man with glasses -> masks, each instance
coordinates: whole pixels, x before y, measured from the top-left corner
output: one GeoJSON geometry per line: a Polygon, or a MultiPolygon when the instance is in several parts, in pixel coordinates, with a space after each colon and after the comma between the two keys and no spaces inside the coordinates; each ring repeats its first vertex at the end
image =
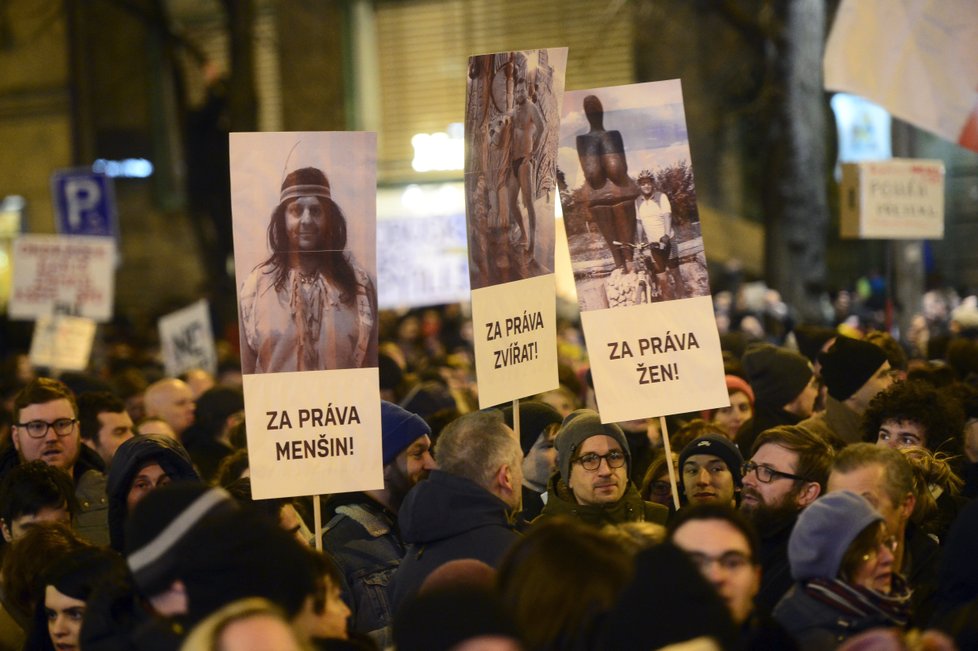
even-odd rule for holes
{"type": "Polygon", "coordinates": [[[693,505],[680,511],[670,523],[667,532],[667,539],[687,553],[726,604],[740,632],[740,649],[786,649],[794,646],[785,630],[766,613],[758,611],[754,602],[761,580],[761,568],[758,558],[759,541],[756,530],[739,512],[728,506],[713,503],[693,505]]]}
{"type": "Polygon", "coordinates": [[[799,426],[780,426],[762,432],[755,441],[750,460],[744,464],[740,510],[755,526],[761,539],[759,558],[763,572],[757,604],[769,612],[791,586],[792,582],[787,554],[788,541],[798,514],[824,492],[834,454],[832,448],[820,437],[799,426]]]}
{"type": "Polygon", "coordinates": [[[586,408],[572,412],[565,418],[555,440],[558,456],[558,472],[552,475],[548,484],[547,499],[540,517],[562,515],[576,518],[596,526],[637,521],[648,521],[665,525],[669,510],[660,504],[643,501],[637,489],[628,479],[631,460],[629,446],[622,430],[616,424],[602,424],[597,412],[586,408]]]}
{"type": "Polygon", "coordinates": [[[79,507],[75,527],[81,535],[96,544],[108,544],[107,509],[105,486],[104,463],[94,450],[81,444],[75,397],[64,383],[50,378],[37,378],[27,385],[14,399],[14,420],[10,442],[0,450],[0,479],[17,464],[38,460],[64,471],[72,478],[79,507]]]}

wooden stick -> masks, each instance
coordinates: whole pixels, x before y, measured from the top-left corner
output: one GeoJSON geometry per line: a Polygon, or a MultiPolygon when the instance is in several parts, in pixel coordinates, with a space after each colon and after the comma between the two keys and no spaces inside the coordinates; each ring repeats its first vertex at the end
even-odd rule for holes
{"type": "Polygon", "coordinates": [[[664,416],[660,416],[659,421],[664,450],[667,462],[667,467],[675,509],[678,511],[680,507],[676,473],[672,458],[672,455],[666,419],[664,416]]]}
{"type": "Polygon", "coordinates": [[[320,494],[313,496],[314,524],[315,538],[315,547],[317,551],[323,552],[322,531],[321,504],[320,505],[321,498],[320,494]]]}

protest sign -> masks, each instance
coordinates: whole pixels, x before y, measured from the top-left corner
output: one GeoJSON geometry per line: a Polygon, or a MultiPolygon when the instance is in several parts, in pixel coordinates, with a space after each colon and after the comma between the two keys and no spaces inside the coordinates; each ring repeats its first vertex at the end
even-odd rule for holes
{"type": "Polygon", "coordinates": [[[557,388],[554,264],[554,202],[557,195],[556,163],[561,101],[567,57],[566,47],[479,55],[470,58],[465,123],[465,191],[473,319],[477,332],[475,345],[480,407],[486,407],[557,388]]]}
{"type": "Polygon", "coordinates": [[[674,80],[627,86],[569,92],[564,95],[558,165],[567,183],[561,194],[564,221],[597,399],[602,422],[618,422],[729,405],[718,335],[712,308],[679,80],[674,80]]]}
{"type": "Polygon", "coordinates": [[[217,356],[211,324],[208,304],[207,300],[201,300],[185,308],[161,317],[158,322],[159,333],[166,375],[175,377],[189,370],[197,368],[203,369],[215,375],[217,371],[217,356]]]}
{"type": "Polygon", "coordinates": [[[882,106],[896,117],[978,152],[978,14],[973,0],[905,0],[895,3],[890,0],[843,0],[838,9],[827,41],[823,63],[825,88],[857,94],[882,106]]]}
{"type": "Polygon", "coordinates": [[[842,164],[841,200],[841,237],[846,238],[883,239],[942,239],[944,232],[944,165],[938,160],[897,159],[885,161],[842,164]]]}
{"type": "Polygon", "coordinates": [[[115,243],[112,238],[84,236],[24,235],[15,240],[13,252],[13,285],[8,311],[11,319],[33,320],[45,316],[60,314],[86,317],[98,322],[108,322],[113,315],[115,243]]]}
{"type": "Polygon", "coordinates": [[[253,498],[260,499],[379,489],[383,488],[383,479],[380,404],[378,396],[379,374],[375,367],[340,371],[285,372],[243,375],[243,383],[250,470],[253,498]]]}
{"type": "Polygon", "coordinates": [[[230,136],[231,191],[242,366],[253,490],[256,497],[330,493],[383,487],[377,362],[376,223],[376,133],[297,132],[293,133],[235,133],[230,136]]]}
{"type": "Polygon", "coordinates": [[[88,366],[96,330],[96,323],[89,318],[57,315],[37,317],[29,353],[30,364],[34,367],[65,371],[84,371],[88,366]]]}
{"type": "Polygon", "coordinates": [[[466,248],[466,227],[462,183],[426,185],[413,185],[395,190],[387,188],[378,189],[377,253],[378,302],[381,309],[411,308],[469,301],[470,292],[466,248]]]}

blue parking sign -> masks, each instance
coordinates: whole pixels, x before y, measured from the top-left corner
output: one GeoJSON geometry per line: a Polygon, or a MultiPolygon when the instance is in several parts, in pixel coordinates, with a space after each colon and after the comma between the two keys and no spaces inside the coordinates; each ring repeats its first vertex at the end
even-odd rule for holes
{"type": "Polygon", "coordinates": [[[103,173],[94,172],[89,168],[74,169],[58,170],[52,174],[51,182],[57,232],[61,234],[104,236],[118,238],[113,180],[103,173]]]}

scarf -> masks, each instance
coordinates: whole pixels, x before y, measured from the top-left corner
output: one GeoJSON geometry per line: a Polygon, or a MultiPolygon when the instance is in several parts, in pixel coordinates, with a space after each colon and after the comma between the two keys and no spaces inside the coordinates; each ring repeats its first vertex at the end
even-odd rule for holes
{"type": "Polygon", "coordinates": [[[894,573],[891,594],[884,594],[864,587],[850,584],[840,579],[812,579],[804,584],[804,591],[814,598],[846,614],[863,619],[873,616],[881,617],[895,626],[905,627],[910,619],[910,591],[904,578],[894,573]]]}

